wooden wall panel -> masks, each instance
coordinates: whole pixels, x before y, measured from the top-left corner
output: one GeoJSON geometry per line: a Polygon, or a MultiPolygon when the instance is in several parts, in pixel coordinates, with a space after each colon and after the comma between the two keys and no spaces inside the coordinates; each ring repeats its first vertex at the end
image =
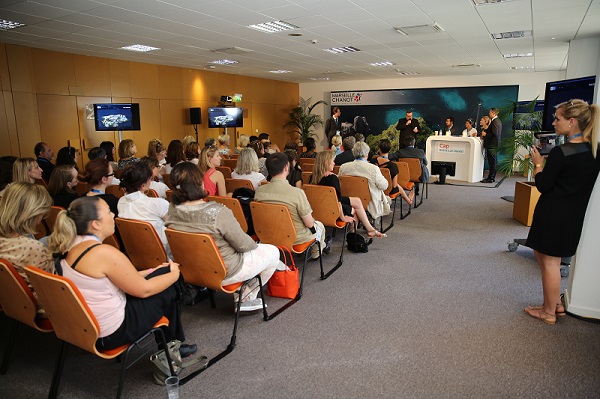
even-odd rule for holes
{"type": "Polygon", "coordinates": [[[274,119],[275,123],[274,130],[272,134],[271,140],[276,142],[282,151],[286,142],[292,141],[296,138],[289,134],[288,129],[283,127],[289,118],[289,114],[291,110],[295,105],[281,104],[276,104],[274,111],[274,119]]]}
{"type": "Polygon", "coordinates": [[[11,140],[10,130],[9,126],[8,115],[14,115],[12,104],[12,99],[9,91],[3,91],[0,100],[0,141],[3,145],[0,146],[0,156],[11,155],[17,155],[18,151],[18,146],[13,146],[11,140]]]}
{"type": "Polygon", "coordinates": [[[33,69],[33,77],[35,84],[35,92],[39,94],[47,94],[70,95],[69,87],[76,87],[74,60],[74,54],[61,53],[39,49],[31,49],[31,53],[33,69]]]}
{"type": "Polygon", "coordinates": [[[8,59],[8,64],[12,90],[14,92],[23,92],[32,93],[34,92],[32,58],[31,57],[30,49],[25,47],[10,45],[6,45],[6,52],[8,59]]]}
{"type": "Polygon", "coordinates": [[[131,96],[136,98],[157,99],[159,98],[159,84],[158,65],[146,64],[134,62],[130,62],[131,96]]]}
{"type": "Polygon", "coordinates": [[[168,66],[158,66],[158,86],[159,84],[158,98],[163,99],[183,99],[183,94],[182,69],[180,68],[168,66]]]}
{"type": "Polygon", "coordinates": [[[129,62],[125,61],[117,60],[113,59],[109,59],[110,82],[111,86],[111,95],[114,97],[131,97],[131,88],[130,73],[129,62]]]}
{"type": "Polygon", "coordinates": [[[5,91],[11,91],[10,76],[8,64],[6,45],[0,43],[0,90],[5,91]]]}
{"type": "Polygon", "coordinates": [[[243,95],[242,100],[242,104],[249,103],[253,102],[252,87],[252,82],[253,78],[246,76],[234,75],[233,80],[234,78],[234,93],[231,94],[239,93],[243,95]]]}
{"type": "Polygon", "coordinates": [[[76,85],[81,88],[81,95],[86,96],[100,96],[111,97],[111,85],[109,59],[94,57],[87,56],[75,55],[74,58],[76,85]]]}
{"type": "Polygon", "coordinates": [[[188,69],[182,69],[181,75],[182,77],[182,92],[183,90],[182,98],[185,100],[200,101],[204,100],[207,96],[206,92],[207,90],[205,83],[206,77],[209,74],[205,74],[204,71],[188,69]]]}
{"type": "Polygon", "coordinates": [[[296,107],[299,102],[299,85],[295,83],[277,81],[275,84],[275,88],[277,95],[277,104],[289,104],[296,107]]]}
{"type": "Polygon", "coordinates": [[[111,97],[84,97],[80,96],[76,98],[77,111],[78,115],[79,135],[82,141],[82,145],[81,147],[82,153],[83,165],[89,161],[87,154],[90,148],[98,146],[103,141],[114,141],[115,132],[99,132],[95,130],[95,122],[93,118],[93,104],[96,103],[111,103],[111,97]],[[90,111],[86,110],[86,106],[90,105],[90,111]],[[88,113],[92,118],[93,119],[88,119],[88,113]]]}
{"type": "Polygon", "coordinates": [[[205,98],[201,99],[210,102],[216,106],[222,95],[232,95],[234,91],[234,82],[233,75],[214,72],[206,72],[204,81],[206,90],[205,93],[205,98]]]}
{"type": "Polygon", "coordinates": [[[148,143],[152,138],[161,138],[161,123],[160,102],[156,99],[146,99],[134,98],[132,102],[140,104],[141,131],[133,131],[133,138],[138,148],[138,156],[142,156],[146,155],[148,143]]]}
{"type": "Polygon", "coordinates": [[[266,79],[254,78],[252,81],[252,93],[253,103],[259,103],[272,104],[278,102],[276,97],[280,95],[276,90],[275,81],[267,80],[266,79]]]}
{"type": "Polygon", "coordinates": [[[185,128],[192,126],[188,124],[189,120],[189,108],[185,108],[183,100],[166,100],[160,99],[160,129],[162,133],[160,137],[166,145],[172,140],[177,139],[181,140],[186,135],[195,135],[193,128],[189,131],[185,128]]]}
{"type": "Polygon", "coordinates": [[[40,127],[38,117],[38,108],[35,94],[19,92],[13,92],[13,98],[15,115],[16,129],[18,135],[19,147],[19,155],[22,157],[34,157],[34,148],[35,144],[41,141],[40,127]]]}
{"type": "Polygon", "coordinates": [[[77,109],[77,102],[75,96],[65,96],[57,95],[37,94],[37,101],[41,141],[47,142],[56,154],[59,149],[68,145],[68,141],[70,141],[71,146],[81,150],[79,131],[79,123],[77,109]]]}

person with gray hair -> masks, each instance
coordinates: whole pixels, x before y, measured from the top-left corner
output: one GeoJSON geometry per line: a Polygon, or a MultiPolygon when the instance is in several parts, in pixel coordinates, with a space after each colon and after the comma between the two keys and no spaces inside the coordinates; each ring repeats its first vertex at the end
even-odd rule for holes
{"type": "Polygon", "coordinates": [[[348,137],[344,138],[342,144],[343,152],[337,155],[334,161],[335,165],[339,166],[345,163],[354,161],[354,156],[352,152],[355,144],[356,140],[352,135],[348,137]]]}
{"type": "Polygon", "coordinates": [[[367,210],[373,219],[389,214],[390,210],[389,198],[385,195],[384,190],[388,188],[388,183],[378,167],[368,162],[368,156],[370,149],[366,143],[362,142],[357,142],[354,146],[352,152],[355,158],[353,162],[344,163],[340,168],[339,175],[341,176],[346,175],[364,177],[368,179],[371,197],[371,201],[368,205],[367,210]]]}

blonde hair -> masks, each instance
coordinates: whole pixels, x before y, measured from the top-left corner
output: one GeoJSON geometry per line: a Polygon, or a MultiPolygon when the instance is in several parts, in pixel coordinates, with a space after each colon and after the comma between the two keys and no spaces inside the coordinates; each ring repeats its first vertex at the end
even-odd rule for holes
{"type": "Polygon", "coordinates": [[[318,153],[316,157],[311,180],[311,184],[318,184],[323,177],[327,171],[327,166],[335,157],[335,150],[325,150],[327,151],[322,151],[318,153]]]}
{"type": "Polygon", "coordinates": [[[243,148],[240,153],[236,166],[235,171],[238,174],[243,175],[247,175],[253,172],[259,172],[259,163],[258,158],[254,149],[250,148],[243,148]]]}
{"type": "Polygon", "coordinates": [[[331,141],[332,145],[339,148],[340,147],[342,143],[342,139],[341,136],[336,135],[332,137],[331,141]]]}
{"type": "Polygon", "coordinates": [[[596,159],[598,143],[598,119],[599,109],[598,105],[594,104],[591,105],[584,101],[579,99],[571,99],[556,106],[556,110],[561,109],[565,119],[577,119],[578,125],[582,132],[584,141],[592,143],[592,154],[596,159]]]}
{"type": "Polygon", "coordinates": [[[486,128],[490,126],[491,122],[491,118],[488,116],[484,116],[480,119],[483,120],[485,124],[484,128],[486,128]]]}
{"type": "Polygon", "coordinates": [[[64,210],[59,213],[56,220],[53,232],[47,242],[49,250],[53,253],[59,253],[63,254],[69,250],[77,235],[83,235],[88,234],[90,223],[99,218],[98,207],[99,201],[104,201],[98,196],[84,196],[78,198],[71,203],[68,210],[64,210]]]}
{"type": "Polygon", "coordinates": [[[6,188],[3,195],[0,200],[0,236],[7,237],[11,236],[15,234],[21,235],[36,234],[38,225],[40,221],[40,216],[47,214],[52,206],[52,199],[46,189],[40,185],[27,182],[15,182],[6,188]]]}
{"type": "Polygon", "coordinates": [[[247,147],[249,143],[249,138],[247,135],[243,134],[242,133],[239,137],[238,143],[239,147],[247,147]]]}
{"type": "Polygon", "coordinates": [[[156,138],[149,141],[147,156],[155,158],[157,158],[159,153],[163,151],[166,151],[166,148],[161,140],[157,138],[156,138]]]}
{"type": "Polygon", "coordinates": [[[126,140],[122,140],[119,144],[118,151],[118,155],[120,159],[127,158],[129,158],[135,155],[133,148],[135,145],[134,141],[131,139],[124,139],[126,140]]]}
{"type": "Polygon", "coordinates": [[[208,169],[212,168],[212,164],[208,160],[213,157],[217,152],[218,154],[218,148],[214,146],[210,146],[212,147],[204,147],[201,152],[199,159],[198,166],[204,175],[206,173],[208,169]]]}
{"type": "Polygon", "coordinates": [[[196,140],[193,136],[189,135],[188,135],[183,138],[182,143],[183,148],[186,148],[187,145],[192,142],[195,142],[196,140]]]}
{"type": "Polygon", "coordinates": [[[223,135],[219,135],[217,139],[221,145],[225,145],[225,144],[230,142],[230,136],[227,134],[221,134],[223,135]]]}
{"type": "Polygon", "coordinates": [[[14,162],[13,167],[13,182],[24,182],[31,183],[31,176],[30,178],[29,173],[34,167],[38,167],[38,163],[35,159],[27,157],[28,158],[19,158],[14,162]]]}

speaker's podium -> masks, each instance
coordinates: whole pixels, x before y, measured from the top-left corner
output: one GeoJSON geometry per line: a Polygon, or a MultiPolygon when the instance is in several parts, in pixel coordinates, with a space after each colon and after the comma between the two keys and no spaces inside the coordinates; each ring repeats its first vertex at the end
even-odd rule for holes
{"type": "Polygon", "coordinates": [[[473,137],[445,136],[430,136],[426,142],[426,156],[430,163],[432,168],[431,175],[434,175],[434,165],[436,169],[445,169],[449,179],[454,180],[472,182],[478,182],[483,179],[483,168],[484,164],[481,138],[473,137]],[[454,167],[454,176],[450,176],[451,168],[454,167]]]}

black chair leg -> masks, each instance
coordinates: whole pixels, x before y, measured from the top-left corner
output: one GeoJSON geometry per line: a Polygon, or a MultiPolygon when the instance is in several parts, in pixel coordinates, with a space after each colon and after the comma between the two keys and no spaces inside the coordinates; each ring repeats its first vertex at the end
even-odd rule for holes
{"type": "Polygon", "coordinates": [[[48,396],[49,399],[55,399],[58,395],[58,391],[60,383],[68,346],[69,345],[66,341],[61,341],[61,346],[54,372],[51,387],[48,396]]]}
{"type": "Polygon", "coordinates": [[[3,375],[7,373],[8,366],[10,358],[12,354],[12,350],[14,346],[14,342],[16,337],[17,330],[19,322],[15,319],[11,319],[13,323],[13,325],[10,331],[8,340],[7,341],[0,368],[0,375],[3,375]]]}
{"type": "MultiPolygon", "coordinates": [[[[322,268],[321,270],[321,280],[325,280],[326,279],[334,273],[343,263],[344,249],[346,242],[348,229],[351,223],[347,223],[344,228],[343,232],[344,232],[342,244],[341,254],[337,264],[331,270],[326,273],[325,274],[322,268]]],[[[334,233],[336,230],[338,229],[334,229],[334,233]]],[[[355,225],[355,229],[356,231],[356,227],[355,225]]]]}

